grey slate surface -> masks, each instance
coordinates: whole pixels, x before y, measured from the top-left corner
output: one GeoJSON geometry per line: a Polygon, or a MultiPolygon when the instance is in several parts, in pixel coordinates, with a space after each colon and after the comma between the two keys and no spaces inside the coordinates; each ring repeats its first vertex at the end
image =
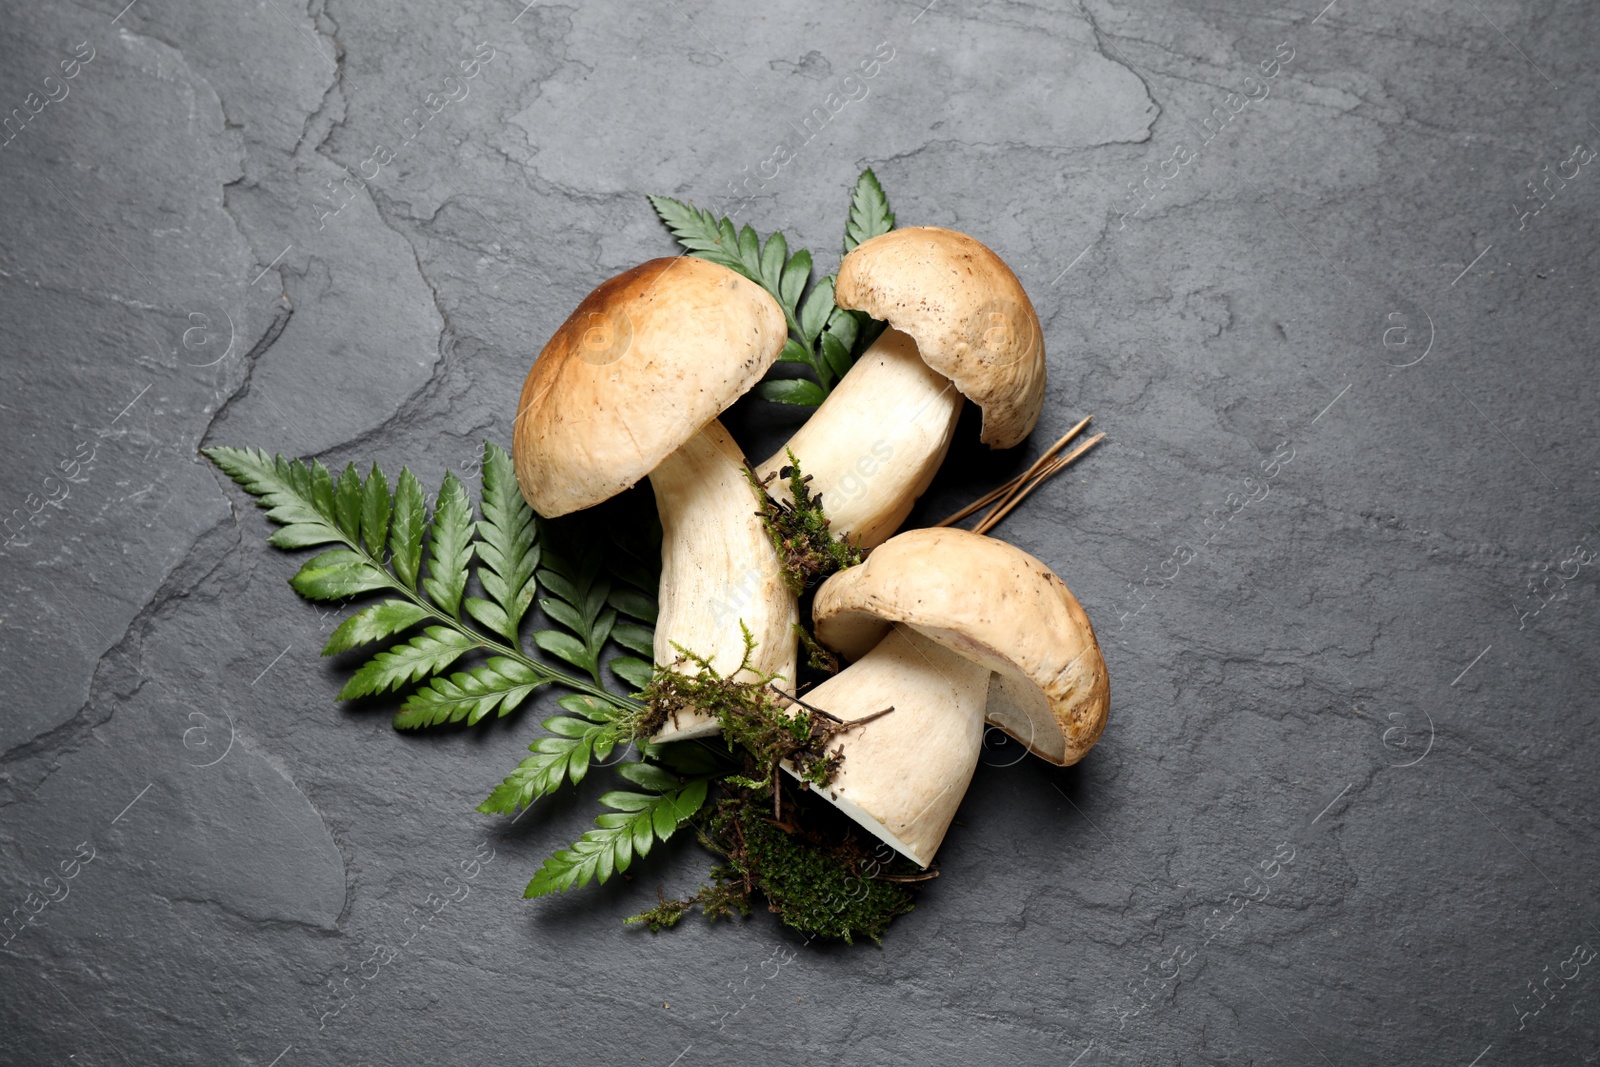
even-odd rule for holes
{"type": "MultiPolygon", "coordinates": [[[[0,910],[44,908],[0,950],[0,1064],[924,1063],[1179,1064],[1590,1064],[1600,1058],[1595,818],[1596,672],[1596,170],[1573,145],[1599,145],[1594,5],[1436,2],[847,4],[404,2],[5,3],[0,105],[21,129],[0,148],[0,512],[12,517],[0,559],[0,910]],[[973,424],[916,518],[933,520],[1018,468],[1085,413],[1110,439],[997,531],[1062,573],[1098,625],[1114,684],[1110,728],[1086,762],[1063,771],[991,749],[940,857],[943,873],[880,949],[806,946],[767,917],[653,936],[619,924],[663,887],[692,889],[710,861],[693,846],[660,849],[625,883],[533,903],[519,891],[543,856],[588,826],[599,780],[508,825],[470,810],[537,734],[537,710],[468,733],[397,735],[382,708],[347,711],[331,699],[349,668],[316,656],[334,622],[285,587],[295,561],[263,544],[268,523],[196,453],[211,442],[417,469],[427,483],[509,434],[516,392],[542,340],[603,277],[674,248],[643,194],[712,200],[761,164],[831,92],[854,93],[740,216],[814,249],[832,270],[850,181],[874,166],[903,222],[962,228],[1002,252],[1032,294],[1045,326],[1052,385],[1041,426],[1017,455],[980,455],[973,424]],[[843,83],[881,41],[894,51],[871,82],[843,83]],[[1251,872],[1272,873],[1267,899],[1234,910],[1251,872]],[[419,128],[405,120],[445,91],[457,97],[419,128]],[[493,55],[453,90],[443,80],[476,52],[493,55]]],[[[794,415],[750,409],[733,422],[755,453],[783,437],[794,415]]]]}

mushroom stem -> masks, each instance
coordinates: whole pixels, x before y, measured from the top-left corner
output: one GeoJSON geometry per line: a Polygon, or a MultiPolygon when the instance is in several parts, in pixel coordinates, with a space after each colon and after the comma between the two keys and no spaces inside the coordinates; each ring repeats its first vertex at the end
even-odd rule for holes
{"type": "MultiPolygon", "coordinates": [[[[953,383],[925,363],[910,336],[888,327],[789,442],[755,471],[764,480],[788,464],[791,450],[821,496],[832,534],[865,549],[875,547],[895,532],[932,479],[947,452],[963,400],[953,383]]],[[[790,500],[784,479],[774,478],[768,490],[776,499],[790,500]]]]}
{"type": "MultiPolygon", "coordinates": [[[[792,682],[796,672],[796,601],[783,582],[779,560],[760,518],[738,445],[715,419],[657,466],[650,476],[663,529],[659,614],[654,635],[654,663],[690,673],[699,670],[678,648],[705,658],[719,674],[755,682],[759,675],[778,675],[792,682]],[[757,644],[744,671],[745,643],[740,623],[748,628],[757,644]]],[[[679,712],[652,739],[661,742],[706,736],[719,732],[718,720],[701,712],[679,712]]]]}
{"type": "Polygon", "coordinates": [[[844,758],[830,784],[814,790],[888,845],[926,869],[955,814],[976,767],[982,741],[991,670],[949,650],[908,627],[896,625],[865,657],[808,693],[807,699],[847,723],[894,705],[917,713],[888,715],[838,734],[844,758]]]}

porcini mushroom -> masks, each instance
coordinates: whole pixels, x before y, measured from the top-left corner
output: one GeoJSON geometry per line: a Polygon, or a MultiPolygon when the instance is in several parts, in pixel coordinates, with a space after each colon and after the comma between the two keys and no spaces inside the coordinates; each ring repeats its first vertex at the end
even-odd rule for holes
{"type": "MultiPolygon", "coordinates": [[[[524,383],[514,433],[514,462],[520,489],[535,511],[550,518],[598,504],[649,476],[663,527],[662,569],[653,653],[656,664],[693,671],[678,647],[705,658],[719,673],[736,676],[745,654],[741,621],[757,642],[748,670],[794,678],[796,605],[781,576],[779,560],[760,519],[741,451],[716,417],[762,377],[781,349],[787,332],[783,312],[771,294],[731,270],[698,258],[655,259],[606,281],[589,294],[546,344],[524,383]]],[[[667,723],[654,739],[664,741],[708,735],[719,728],[715,719],[690,711],[667,723]]]]}
{"type": "MultiPolygon", "coordinates": [[[[1014,447],[1032,431],[1042,408],[1046,374],[1040,322],[1020,283],[998,255],[970,236],[934,226],[898,229],[863,242],[843,258],[834,288],[838,306],[858,310],[890,324],[787,445],[756,470],[763,480],[788,464],[791,450],[821,496],[833,533],[863,548],[873,548],[894,533],[928,485],[947,452],[964,395],[983,408],[981,440],[995,449],[1014,447]]],[[[773,478],[769,492],[787,499],[787,487],[773,478]]]]}
{"type": "Polygon", "coordinates": [[[855,662],[807,694],[804,702],[848,723],[894,706],[895,711],[839,734],[844,758],[832,780],[817,791],[874,835],[924,868],[931,862],[976,768],[987,719],[1051,763],[1065,766],[1081,759],[1103,731],[1110,697],[1106,668],[1089,619],[1064,583],[1040,561],[1003,541],[957,529],[910,530],[883,543],[860,565],[837,573],[820,587],[814,606],[817,639],[855,662]]]}

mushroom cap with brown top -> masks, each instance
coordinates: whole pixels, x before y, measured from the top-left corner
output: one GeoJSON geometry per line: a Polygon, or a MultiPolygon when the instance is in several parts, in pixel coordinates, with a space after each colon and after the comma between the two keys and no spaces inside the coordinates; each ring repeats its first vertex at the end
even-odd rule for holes
{"type": "Polygon", "coordinates": [[[1105,664],[1088,617],[1062,580],[1034,557],[1005,542],[959,529],[937,528],[904,532],[874,549],[865,562],[837,573],[820,587],[813,609],[817,639],[850,659],[858,659],[872,649],[894,623],[907,625],[954,652],[992,669],[986,718],[1045,759],[1060,766],[1077,762],[1100,737],[1108,714],[1109,686],[1105,664]]]}
{"type": "Polygon", "coordinates": [[[969,235],[937,227],[910,227],[891,231],[861,243],[842,259],[835,285],[835,301],[841,307],[863,311],[913,337],[924,360],[983,410],[981,440],[994,448],[1011,448],[1027,437],[1037,422],[1043,405],[1046,371],[1041,328],[1034,308],[1019,281],[998,255],[969,235]]]}
{"type": "Polygon", "coordinates": [[[696,257],[654,259],[608,280],[592,291],[545,345],[524,383],[514,430],[513,462],[523,495],[537,512],[551,518],[600,503],[636,483],[758,382],[781,350],[787,335],[785,316],[775,299],[760,286],[725,267],[696,257]]]}

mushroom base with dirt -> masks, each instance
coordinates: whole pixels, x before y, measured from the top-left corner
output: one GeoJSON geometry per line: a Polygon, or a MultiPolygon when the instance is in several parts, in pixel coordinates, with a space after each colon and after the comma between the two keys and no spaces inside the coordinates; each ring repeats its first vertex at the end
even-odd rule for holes
{"type": "Polygon", "coordinates": [[[930,864],[975,771],[983,739],[990,670],[956,654],[907,627],[896,627],[865,657],[808,693],[805,701],[848,723],[893,708],[897,710],[840,735],[844,758],[829,782],[815,791],[879,839],[924,868],[930,864]]]}

